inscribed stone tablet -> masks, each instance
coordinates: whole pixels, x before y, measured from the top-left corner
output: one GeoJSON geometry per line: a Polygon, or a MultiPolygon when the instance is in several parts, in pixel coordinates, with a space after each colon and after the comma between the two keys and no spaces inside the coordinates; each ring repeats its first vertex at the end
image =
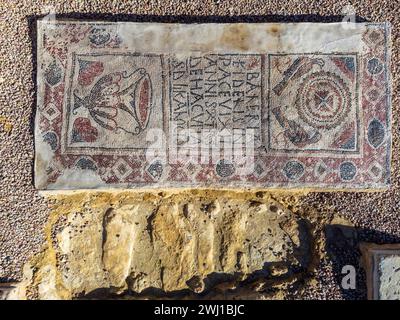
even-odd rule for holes
{"type": "Polygon", "coordinates": [[[390,30],[388,24],[318,24],[308,23],[286,24],[178,24],[39,21],[38,26],[38,93],[35,129],[35,186],[40,189],[58,189],[124,187],[231,187],[339,189],[381,189],[389,186],[391,131],[389,60],[390,30]]]}

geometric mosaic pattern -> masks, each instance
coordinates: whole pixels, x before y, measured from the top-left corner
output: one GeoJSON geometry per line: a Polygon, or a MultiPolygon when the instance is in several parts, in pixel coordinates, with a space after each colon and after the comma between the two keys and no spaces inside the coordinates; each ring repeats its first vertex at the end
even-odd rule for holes
{"type": "MultiPolygon", "coordinates": [[[[151,50],[145,41],[149,28],[135,24],[136,36],[122,30],[121,24],[93,22],[38,22],[38,94],[35,135],[35,186],[40,189],[98,188],[103,187],[229,187],[296,188],[362,190],[387,188],[390,182],[391,132],[390,70],[390,28],[385,24],[360,24],[354,33],[359,35],[359,42],[330,50],[328,44],[314,52],[299,48],[285,51],[259,48],[227,48],[216,43],[204,50],[170,48],[168,43],[151,50]],[[222,132],[245,145],[250,130],[254,149],[250,163],[243,164],[223,153],[211,161],[173,160],[173,153],[198,150],[194,136],[212,140],[222,132]]],[[[214,26],[214,33],[223,32],[222,26],[214,26]]],[[[181,36],[195,42],[184,30],[181,36]]],[[[197,31],[211,27],[199,24],[197,31]]]]}
{"type": "Polygon", "coordinates": [[[320,154],[324,153],[331,154],[358,153],[360,149],[360,113],[358,99],[358,85],[359,79],[357,54],[340,54],[310,55],[282,54],[280,55],[269,55],[269,87],[273,89],[269,93],[269,103],[273,107],[269,109],[269,138],[268,145],[270,150],[288,152],[303,152],[320,154]],[[296,120],[289,119],[294,116],[296,120]]]}

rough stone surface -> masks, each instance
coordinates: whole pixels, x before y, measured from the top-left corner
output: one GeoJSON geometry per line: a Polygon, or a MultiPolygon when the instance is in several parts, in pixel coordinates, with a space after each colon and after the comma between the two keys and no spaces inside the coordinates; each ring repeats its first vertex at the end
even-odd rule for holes
{"type": "Polygon", "coordinates": [[[350,189],[382,189],[390,184],[391,125],[390,78],[390,25],[366,23],[354,24],[191,24],[119,23],[76,21],[38,21],[38,65],[37,84],[38,96],[35,129],[35,185],[40,189],[70,189],[116,187],[140,188],[179,187],[218,187],[350,189]]]}
{"type": "Polygon", "coordinates": [[[400,300],[400,253],[399,251],[395,254],[388,254],[379,256],[379,284],[380,282],[379,291],[379,295],[380,299],[385,300],[400,300]]]}
{"type": "Polygon", "coordinates": [[[10,297],[14,297],[15,295],[18,291],[18,284],[16,283],[0,283],[0,300],[6,300],[10,298],[10,297]]]}
{"type": "MultiPolygon", "coordinates": [[[[284,290],[275,297],[314,299],[363,299],[367,296],[365,273],[359,265],[359,252],[354,247],[359,241],[382,243],[400,243],[399,209],[400,189],[399,149],[399,85],[398,78],[400,74],[399,52],[400,8],[395,0],[367,0],[353,4],[359,21],[383,22],[390,21],[392,28],[393,123],[392,174],[391,189],[380,193],[308,193],[294,197],[287,195],[286,200],[280,203],[301,218],[309,221],[314,239],[313,263],[300,283],[292,285],[291,280],[283,281],[279,284],[284,290]],[[357,290],[341,290],[341,266],[351,263],[357,268],[357,290]],[[325,246],[324,228],[333,231],[331,245],[325,246]]],[[[54,201],[42,198],[33,185],[33,118],[36,107],[35,91],[36,53],[36,21],[34,16],[49,14],[49,1],[14,1],[6,0],[0,2],[0,47],[1,57],[0,62],[2,73],[0,77],[0,155],[1,159],[0,174],[0,281],[9,282],[22,279],[23,264],[33,256],[37,258],[46,238],[44,227],[54,201]]],[[[119,20],[141,22],[276,22],[338,22],[342,20],[343,9],[348,5],[348,0],[326,1],[322,4],[318,1],[225,1],[145,1],[141,2],[98,0],[94,1],[58,1],[53,5],[58,17],[114,21],[119,20]]],[[[264,293],[244,285],[232,292],[223,287],[217,290],[226,298],[263,298],[264,293]]],[[[275,292],[276,286],[267,285],[260,291],[275,292]]],[[[247,201],[254,200],[259,191],[249,192],[247,201]]],[[[190,202],[193,194],[186,194],[183,201],[190,202]]],[[[59,196],[54,202],[63,201],[63,197],[59,196]]]]}
{"type": "Polygon", "coordinates": [[[400,300],[400,244],[387,245],[365,244],[362,245],[364,266],[366,267],[369,295],[369,299],[382,300],[400,300]]]}
{"type": "Polygon", "coordinates": [[[47,249],[27,267],[26,277],[19,289],[29,298],[51,299],[58,298],[64,299],[98,297],[101,293],[120,295],[132,292],[140,295],[183,291],[187,294],[209,294],[214,287],[224,284],[232,289],[247,281],[262,289],[263,282],[256,284],[260,278],[273,284],[285,279],[294,281],[309,267],[312,257],[312,240],[309,229],[300,218],[268,196],[248,201],[248,195],[239,194],[233,198],[231,194],[222,192],[210,194],[205,191],[193,194],[191,202],[181,201],[185,194],[167,194],[163,197],[156,194],[118,193],[76,193],[62,199],[52,213],[47,231],[47,249]]]}

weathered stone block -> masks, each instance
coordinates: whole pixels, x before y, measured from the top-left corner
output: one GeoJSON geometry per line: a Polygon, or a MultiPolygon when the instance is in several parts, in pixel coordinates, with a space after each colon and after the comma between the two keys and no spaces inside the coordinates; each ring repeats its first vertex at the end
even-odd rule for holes
{"type": "Polygon", "coordinates": [[[60,197],[53,209],[46,229],[47,245],[42,254],[36,256],[24,270],[24,280],[12,296],[17,298],[64,299],[98,296],[102,294],[132,297],[137,294],[141,297],[182,293],[188,297],[212,292],[225,291],[229,288],[233,289],[244,283],[254,287],[254,292],[265,287],[269,288],[301,279],[309,268],[312,258],[312,238],[310,229],[301,219],[269,196],[256,197],[241,192],[236,195],[222,191],[198,191],[163,194],[130,192],[83,192],[60,197]]]}
{"type": "Polygon", "coordinates": [[[367,275],[368,295],[369,299],[380,300],[400,300],[400,244],[379,245],[373,244],[362,244],[363,259],[367,275]]]}
{"type": "Polygon", "coordinates": [[[345,189],[381,189],[389,186],[390,172],[391,119],[389,64],[390,27],[386,24],[195,24],[191,25],[169,24],[81,22],[62,21],[54,22],[41,21],[38,26],[38,100],[35,137],[36,148],[35,183],[38,189],[59,189],[115,187],[235,187],[345,189]]]}

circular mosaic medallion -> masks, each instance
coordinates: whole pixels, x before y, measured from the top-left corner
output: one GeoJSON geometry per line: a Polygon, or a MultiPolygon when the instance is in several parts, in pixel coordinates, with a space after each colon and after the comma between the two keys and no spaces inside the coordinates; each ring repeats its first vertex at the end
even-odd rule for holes
{"type": "Polygon", "coordinates": [[[283,170],[287,178],[291,180],[295,180],[299,178],[303,175],[305,169],[303,164],[297,161],[293,160],[288,162],[287,162],[283,170]]]}
{"type": "Polygon", "coordinates": [[[220,177],[225,178],[230,176],[234,174],[235,172],[235,168],[233,164],[229,161],[224,159],[221,160],[220,159],[216,165],[216,172],[220,177]]]}
{"type": "Polygon", "coordinates": [[[340,125],[349,114],[351,106],[351,95],[347,86],[341,78],[335,74],[328,72],[321,71],[313,73],[306,77],[300,86],[297,93],[296,105],[300,118],[309,125],[317,129],[331,129],[340,125]]]}
{"type": "Polygon", "coordinates": [[[373,75],[379,74],[383,69],[384,68],[383,65],[378,58],[373,58],[368,61],[367,66],[368,72],[373,75]]]}
{"type": "Polygon", "coordinates": [[[349,162],[343,162],[340,166],[339,171],[340,169],[340,175],[341,179],[345,181],[349,181],[353,179],[355,176],[357,172],[357,168],[356,167],[353,163],[349,162]]]}

